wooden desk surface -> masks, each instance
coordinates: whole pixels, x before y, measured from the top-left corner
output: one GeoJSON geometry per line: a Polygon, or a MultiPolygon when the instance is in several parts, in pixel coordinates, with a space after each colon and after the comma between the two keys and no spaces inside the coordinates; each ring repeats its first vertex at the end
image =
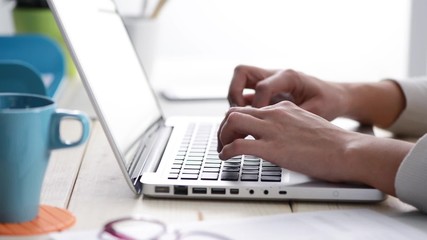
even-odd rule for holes
{"type": "MultiPolygon", "coordinates": [[[[85,145],[76,148],[53,151],[44,182],[41,201],[46,204],[69,209],[78,219],[74,230],[99,228],[107,221],[124,216],[137,215],[150,216],[168,223],[179,223],[195,221],[230,219],[285,213],[334,209],[363,208],[369,208],[390,214],[413,211],[413,207],[403,203],[393,197],[389,197],[383,202],[372,204],[341,203],[283,202],[251,201],[185,200],[155,199],[134,195],[128,187],[122,175],[99,122],[94,118],[90,138],[85,145]]],[[[172,103],[161,100],[166,116],[180,114],[194,115],[194,109],[202,109],[196,114],[222,114],[227,108],[226,101],[220,101],[189,103],[172,103]]],[[[75,134],[76,125],[65,123],[62,128],[63,133],[69,136],[75,134]]]]}

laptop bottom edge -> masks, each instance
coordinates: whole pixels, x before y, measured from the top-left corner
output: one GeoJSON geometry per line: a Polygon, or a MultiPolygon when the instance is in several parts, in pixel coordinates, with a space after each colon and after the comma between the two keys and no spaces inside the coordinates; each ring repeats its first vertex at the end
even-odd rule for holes
{"type": "Polygon", "coordinates": [[[286,201],[292,200],[311,201],[322,201],[345,202],[378,202],[385,199],[385,194],[378,190],[373,188],[355,188],[351,187],[345,188],[321,187],[315,186],[311,187],[303,186],[304,187],[282,185],[265,187],[266,186],[216,186],[184,185],[170,185],[155,184],[151,185],[144,185],[142,195],[154,198],[213,199],[242,200],[286,201]]]}

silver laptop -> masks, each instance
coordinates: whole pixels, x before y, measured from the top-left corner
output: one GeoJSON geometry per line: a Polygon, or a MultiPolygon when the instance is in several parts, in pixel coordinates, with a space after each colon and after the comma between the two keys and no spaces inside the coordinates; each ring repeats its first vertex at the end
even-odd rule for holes
{"type": "Polygon", "coordinates": [[[296,200],[339,201],[381,201],[385,195],[378,190],[362,185],[334,184],[316,180],[301,174],[283,169],[255,156],[241,156],[225,161],[218,160],[216,149],[216,133],[220,118],[175,117],[165,120],[123,23],[112,0],[89,1],[85,0],[49,0],[50,6],[70,50],[88,94],[91,100],[121,169],[130,187],[135,193],[153,197],[178,198],[241,199],[296,200]]]}

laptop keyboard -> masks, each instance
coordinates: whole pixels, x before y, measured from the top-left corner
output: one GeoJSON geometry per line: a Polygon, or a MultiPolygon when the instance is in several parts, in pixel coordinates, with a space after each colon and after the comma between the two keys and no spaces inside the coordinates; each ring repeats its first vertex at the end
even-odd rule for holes
{"type": "Polygon", "coordinates": [[[168,179],[195,180],[226,181],[251,181],[274,182],[281,182],[282,169],[279,167],[258,157],[247,155],[238,156],[225,161],[219,159],[217,151],[217,131],[218,125],[214,124],[191,124],[187,130],[169,173],[168,179]]]}

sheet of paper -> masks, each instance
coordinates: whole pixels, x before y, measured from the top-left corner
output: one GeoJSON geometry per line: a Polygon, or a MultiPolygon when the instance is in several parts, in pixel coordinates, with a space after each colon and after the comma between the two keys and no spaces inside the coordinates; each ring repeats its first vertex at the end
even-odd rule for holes
{"type": "MultiPolygon", "coordinates": [[[[258,240],[261,239],[295,239],[299,240],[312,239],[325,239],[329,240],[334,239],[373,239],[377,240],[408,239],[427,239],[427,231],[423,232],[418,229],[392,218],[371,210],[363,209],[357,209],[353,210],[341,210],[286,214],[231,220],[226,220],[219,222],[203,222],[190,224],[186,226],[181,225],[175,228],[182,232],[195,231],[203,231],[217,233],[232,239],[258,240]]],[[[97,231],[89,231],[85,232],[68,232],[51,235],[54,239],[60,240],[77,239],[96,239],[97,231]]]]}
{"type": "Polygon", "coordinates": [[[307,239],[377,239],[427,239],[427,233],[421,231],[394,219],[371,210],[363,209],[347,210],[325,211],[312,212],[270,216],[239,220],[213,224],[205,224],[197,226],[182,227],[181,230],[188,230],[193,229],[211,231],[220,233],[233,239],[244,239],[248,240],[263,239],[296,239],[300,240],[307,239]]]}

